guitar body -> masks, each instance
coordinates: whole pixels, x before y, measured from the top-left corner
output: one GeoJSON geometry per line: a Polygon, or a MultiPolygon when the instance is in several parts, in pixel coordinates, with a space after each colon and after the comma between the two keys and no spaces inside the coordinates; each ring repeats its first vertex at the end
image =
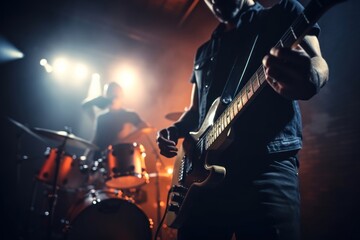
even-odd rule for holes
{"type": "MultiPolygon", "coordinates": [[[[197,196],[203,189],[210,188],[219,184],[224,178],[226,174],[226,169],[222,166],[217,164],[219,157],[220,151],[210,151],[203,155],[199,155],[194,147],[198,141],[200,136],[209,129],[212,125],[217,112],[221,112],[221,103],[220,98],[214,102],[209,110],[199,131],[190,133],[190,136],[184,139],[181,149],[175,161],[172,181],[172,185],[177,189],[172,192],[170,196],[174,205],[170,204],[169,208],[172,208],[176,211],[169,211],[165,217],[165,223],[170,227],[175,228],[179,228],[186,219],[186,214],[182,215],[181,213],[187,213],[193,206],[193,201],[183,201],[183,199],[197,199],[197,196]],[[177,207],[180,209],[175,210],[177,207]]],[[[223,144],[220,145],[224,148],[232,142],[231,135],[223,137],[223,144]]]]}
{"type": "MultiPolygon", "coordinates": [[[[267,84],[264,70],[262,64],[231,101],[228,105],[223,105],[220,97],[216,99],[210,108],[201,126],[197,132],[190,132],[188,137],[184,139],[181,151],[179,155],[175,160],[172,183],[172,187],[169,192],[170,196],[167,205],[165,218],[165,222],[168,227],[179,229],[191,216],[193,211],[197,211],[196,207],[199,206],[197,200],[199,195],[208,189],[219,185],[226,176],[226,170],[222,162],[226,159],[221,159],[221,154],[229,145],[233,140],[233,136],[232,127],[238,118],[260,92],[267,84]]],[[[285,33],[274,47],[289,47],[293,48],[299,44],[303,38],[325,11],[342,0],[312,0],[285,33]]],[[[243,74],[238,81],[242,81],[243,74]]],[[[249,54],[249,61],[252,54],[249,54]]],[[[247,71],[246,66],[243,71],[247,71]]]]}

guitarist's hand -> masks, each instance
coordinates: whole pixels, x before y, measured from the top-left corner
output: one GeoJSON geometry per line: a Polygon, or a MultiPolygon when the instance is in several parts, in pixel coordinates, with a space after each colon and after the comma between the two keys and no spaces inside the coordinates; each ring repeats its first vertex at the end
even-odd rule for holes
{"type": "Polygon", "coordinates": [[[160,150],[160,154],[161,154],[166,157],[171,158],[176,156],[178,150],[176,146],[178,141],[178,131],[176,127],[175,126],[171,126],[171,127],[160,130],[157,134],[157,139],[156,139],[158,146],[160,150]]]}
{"type": "Polygon", "coordinates": [[[295,49],[285,48],[275,48],[271,49],[270,54],[264,57],[263,62],[265,69],[266,79],[270,86],[278,93],[286,98],[293,100],[305,100],[309,99],[318,92],[320,85],[318,73],[313,66],[311,57],[307,53],[299,44],[295,49]]]}

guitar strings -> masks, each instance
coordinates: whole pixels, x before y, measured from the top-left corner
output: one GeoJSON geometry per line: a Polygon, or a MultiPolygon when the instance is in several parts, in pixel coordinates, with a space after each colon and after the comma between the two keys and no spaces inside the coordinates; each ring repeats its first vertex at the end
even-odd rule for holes
{"type": "MultiPolygon", "coordinates": [[[[294,31],[305,21],[301,19],[302,14],[295,19],[295,20],[292,25],[289,26],[289,27],[280,39],[275,45],[274,47],[281,47],[284,45],[289,45],[292,43],[290,42],[288,43],[289,40],[293,40],[295,42],[298,38],[295,39],[295,37],[291,31],[291,27],[294,31]]],[[[201,148],[203,145],[204,140],[207,138],[208,133],[212,131],[213,127],[218,125],[218,120],[222,118],[225,111],[217,118],[217,119],[211,128],[207,131],[201,136],[196,144],[196,150],[201,152],[201,148]]],[[[258,76],[262,77],[263,79],[267,78],[265,77],[265,73],[263,70],[263,65],[260,65],[253,75],[252,75],[248,81],[248,82],[253,81],[258,76]]],[[[243,91],[244,87],[240,90],[240,94],[243,91]]],[[[236,99],[239,94],[238,93],[234,99],[236,99]]],[[[239,109],[239,113],[240,111],[242,109],[239,109]]],[[[309,25],[311,24],[307,24],[305,25],[309,25]]],[[[262,81],[261,84],[263,83],[262,81]]]]}

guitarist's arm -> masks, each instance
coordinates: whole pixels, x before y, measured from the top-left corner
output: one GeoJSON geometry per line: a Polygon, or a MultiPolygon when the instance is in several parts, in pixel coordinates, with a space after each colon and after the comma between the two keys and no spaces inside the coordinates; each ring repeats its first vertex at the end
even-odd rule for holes
{"type": "Polygon", "coordinates": [[[169,158],[173,157],[177,155],[178,150],[176,146],[179,138],[184,138],[190,131],[195,129],[198,125],[198,91],[197,87],[195,83],[193,83],[191,98],[191,102],[188,110],[184,112],[180,118],[171,126],[167,128],[160,130],[157,135],[157,143],[160,149],[160,153],[164,156],[169,158]]]}
{"type": "Polygon", "coordinates": [[[324,86],[328,79],[328,66],[321,54],[319,43],[317,37],[307,35],[300,44],[293,48],[275,48],[271,49],[270,54],[264,57],[263,61],[267,78],[266,79],[271,87],[278,93],[286,98],[293,100],[307,100],[317,94],[322,86],[324,86]]]}

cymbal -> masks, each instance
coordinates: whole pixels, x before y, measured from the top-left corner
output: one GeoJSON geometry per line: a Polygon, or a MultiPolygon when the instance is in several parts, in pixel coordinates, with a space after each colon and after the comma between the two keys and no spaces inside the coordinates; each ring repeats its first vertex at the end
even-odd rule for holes
{"type": "Polygon", "coordinates": [[[37,139],[43,142],[44,142],[46,141],[37,134],[31,130],[31,129],[17,121],[9,117],[8,116],[8,120],[14,124],[18,127],[26,132],[37,139]]]}
{"type": "Polygon", "coordinates": [[[79,148],[88,148],[94,150],[98,150],[99,148],[94,144],[84,139],[78,137],[71,133],[69,133],[65,131],[56,131],[47,129],[39,128],[33,128],[32,131],[39,135],[49,139],[61,142],[65,140],[66,138],[66,145],[79,148]]]}
{"type": "Polygon", "coordinates": [[[125,142],[125,141],[134,140],[138,138],[142,135],[144,134],[148,134],[152,132],[156,131],[156,128],[150,127],[143,127],[145,128],[138,129],[132,132],[131,133],[124,137],[122,141],[125,142]]]}
{"type": "Polygon", "coordinates": [[[174,121],[178,120],[183,113],[184,112],[171,112],[167,114],[166,113],[165,118],[169,120],[174,121]]]}

